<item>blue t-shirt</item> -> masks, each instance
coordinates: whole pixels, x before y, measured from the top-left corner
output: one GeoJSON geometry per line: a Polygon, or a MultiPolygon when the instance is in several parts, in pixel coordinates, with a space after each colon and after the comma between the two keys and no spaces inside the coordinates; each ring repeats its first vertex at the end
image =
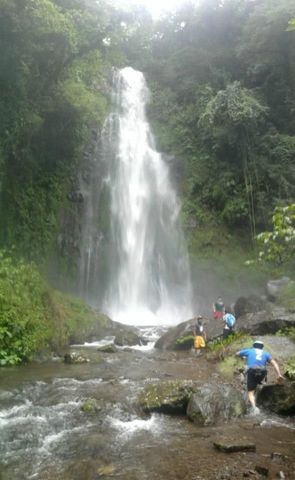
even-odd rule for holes
{"type": "Polygon", "coordinates": [[[265,367],[268,362],[272,359],[271,355],[268,352],[261,349],[255,348],[247,348],[249,349],[244,349],[239,352],[239,356],[243,357],[247,357],[247,364],[248,368],[259,367],[265,367]]]}

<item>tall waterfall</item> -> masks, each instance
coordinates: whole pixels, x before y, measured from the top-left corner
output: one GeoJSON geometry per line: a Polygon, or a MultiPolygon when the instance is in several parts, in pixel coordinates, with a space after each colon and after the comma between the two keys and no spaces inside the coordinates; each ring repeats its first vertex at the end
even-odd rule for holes
{"type": "Polygon", "coordinates": [[[142,73],[128,67],[116,72],[114,80],[114,108],[105,125],[103,136],[103,151],[108,170],[107,182],[110,189],[110,205],[111,215],[109,255],[110,268],[109,285],[104,302],[104,308],[111,318],[123,323],[139,325],[172,324],[188,319],[192,315],[190,278],[187,252],[178,220],[180,206],[170,179],[168,167],[159,153],[155,150],[152,133],[146,118],[145,108],[149,93],[142,73]]]}

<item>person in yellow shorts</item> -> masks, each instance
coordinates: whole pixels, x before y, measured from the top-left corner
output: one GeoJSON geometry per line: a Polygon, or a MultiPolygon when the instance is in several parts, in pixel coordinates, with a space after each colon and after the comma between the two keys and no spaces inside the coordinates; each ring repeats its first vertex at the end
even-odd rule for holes
{"type": "Polygon", "coordinates": [[[201,349],[205,348],[206,344],[206,334],[204,328],[201,315],[197,317],[197,322],[194,328],[194,348],[197,355],[200,355],[201,351],[201,349]]]}

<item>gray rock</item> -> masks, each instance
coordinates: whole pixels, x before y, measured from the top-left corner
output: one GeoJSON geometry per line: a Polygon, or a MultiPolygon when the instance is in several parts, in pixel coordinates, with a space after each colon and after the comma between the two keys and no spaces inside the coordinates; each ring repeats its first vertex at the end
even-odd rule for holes
{"type": "MultiPolygon", "coordinates": [[[[193,330],[197,320],[194,318],[187,321],[183,322],[179,324],[175,327],[169,329],[165,334],[161,336],[155,344],[155,348],[163,350],[188,350],[192,348],[193,344],[193,330]]],[[[222,321],[218,321],[213,319],[211,320],[207,318],[203,317],[203,322],[207,337],[207,342],[214,338],[221,335],[223,330],[223,325],[222,321]]]]}
{"type": "Polygon", "coordinates": [[[117,351],[117,349],[113,343],[105,345],[99,347],[97,350],[98,351],[104,353],[116,353],[117,351]]]}
{"type": "Polygon", "coordinates": [[[66,353],[64,356],[64,363],[69,364],[78,364],[87,363],[91,361],[86,357],[76,352],[69,352],[71,353],[66,353]]]}
{"type": "Polygon", "coordinates": [[[287,381],[281,385],[276,384],[263,386],[257,393],[257,404],[262,406],[267,409],[275,413],[285,415],[295,415],[295,381],[287,381]]]}
{"type": "Polygon", "coordinates": [[[243,451],[250,451],[255,452],[256,450],[256,446],[254,443],[247,440],[239,440],[239,441],[226,438],[225,438],[213,441],[213,444],[215,448],[223,452],[228,453],[243,451]]]}
{"type": "Polygon", "coordinates": [[[294,327],[295,325],[295,314],[289,312],[283,307],[272,306],[272,307],[266,310],[261,311],[254,313],[248,313],[239,318],[236,323],[236,330],[244,333],[248,333],[254,335],[261,335],[272,334],[276,333],[279,329],[294,327]]]}
{"type": "Polygon", "coordinates": [[[234,306],[234,312],[236,319],[248,313],[255,313],[260,311],[267,310],[267,304],[265,300],[255,295],[251,295],[247,297],[239,297],[235,303],[234,306]]]}
{"type": "Polygon", "coordinates": [[[214,424],[220,421],[227,421],[231,418],[241,417],[246,412],[246,404],[241,392],[237,390],[230,385],[224,384],[205,384],[198,387],[192,395],[189,401],[187,409],[187,417],[195,423],[199,425],[209,425],[214,424]]]}
{"type": "Polygon", "coordinates": [[[267,293],[269,300],[274,301],[276,300],[282,289],[288,285],[290,281],[290,277],[282,277],[282,278],[275,280],[269,280],[266,287],[267,293]]]}

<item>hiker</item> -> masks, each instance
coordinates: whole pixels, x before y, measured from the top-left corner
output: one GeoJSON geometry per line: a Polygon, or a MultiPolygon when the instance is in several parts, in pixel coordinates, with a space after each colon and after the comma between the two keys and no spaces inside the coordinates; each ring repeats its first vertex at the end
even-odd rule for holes
{"type": "Polygon", "coordinates": [[[217,301],[212,305],[213,311],[213,317],[218,320],[222,318],[224,316],[225,312],[225,306],[221,297],[218,297],[217,301]]]}
{"type": "Polygon", "coordinates": [[[203,348],[205,348],[206,344],[206,335],[202,319],[202,316],[198,316],[196,325],[194,327],[194,347],[196,354],[196,355],[200,355],[202,347],[203,348]]]}
{"type": "Polygon", "coordinates": [[[227,312],[223,317],[224,326],[223,331],[223,339],[225,339],[230,335],[233,333],[235,322],[236,321],[234,315],[229,312],[227,312]]]}
{"type": "Polygon", "coordinates": [[[258,414],[260,411],[256,404],[255,394],[257,385],[261,384],[264,379],[266,380],[267,372],[266,365],[271,364],[274,368],[277,374],[278,381],[284,378],[281,374],[278,363],[272,358],[269,352],[263,350],[264,348],[264,342],[256,340],[253,344],[253,347],[240,350],[235,354],[241,358],[247,358],[247,368],[246,372],[247,378],[247,383],[248,399],[251,405],[253,413],[258,414]]]}

